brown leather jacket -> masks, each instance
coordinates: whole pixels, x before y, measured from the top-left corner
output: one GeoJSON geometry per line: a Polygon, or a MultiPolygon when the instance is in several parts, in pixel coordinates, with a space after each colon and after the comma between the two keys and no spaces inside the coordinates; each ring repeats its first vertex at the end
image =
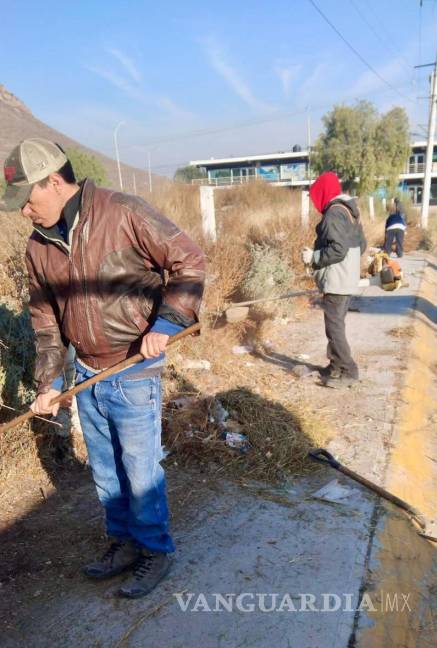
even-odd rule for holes
{"type": "Polygon", "coordinates": [[[92,367],[98,369],[110,366],[138,351],[142,336],[150,327],[160,310],[171,313],[185,325],[197,320],[204,285],[205,257],[197,245],[173,223],[143,200],[134,196],[95,187],[91,180],[86,180],[83,186],[80,209],[68,243],[45,236],[42,228],[35,230],[29,240],[26,254],[30,291],[30,313],[35,334],[37,354],[35,376],[39,394],[47,392],[53,380],[62,372],[65,353],[69,341],[75,347],[79,358],[92,367]],[[168,274],[168,280],[164,284],[164,269],[168,274]]]}

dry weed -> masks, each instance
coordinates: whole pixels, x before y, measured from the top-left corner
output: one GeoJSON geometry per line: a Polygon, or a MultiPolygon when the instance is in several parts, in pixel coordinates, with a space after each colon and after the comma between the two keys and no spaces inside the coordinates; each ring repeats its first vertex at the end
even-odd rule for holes
{"type": "Polygon", "coordinates": [[[215,314],[223,310],[226,301],[232,299],[244,279],[249,268],[250,258],[246,246],[237,241],[233,240],[228,236],[219,240],[215,245],[209,246],[207,253],[208,259],[208,268],[206,289],[205,294],[204,307],[209,313],[215,314]]]}
{"type": "Polygon", "coordinates": [[[262,231],[264,236],[268,233],[274,221],[291,219],[294,214],[300,214],[300,204],[295,193],[288,189],[272,187],[261,181],[242,186],[216,191],[215,198],[218,229],[220,236],[230,235],[235,238],[246,240],[251,229],[262,231]]]}
{"type": "Polygon", "coordinates": [[[0,212],[0,264],[3,265],[7,259],[15,254],[19,249],[24,254],[26,243],[32,229],[30,222],[18,212],[10,213],[0,212]]]}
{"type": "Polygon", "coordinates": [[[203,242],[201,227],[199,188],[193,185],[166,181],[159,184],[152,193],[148,192],[143,194],[144,199],[176,223],[180,228],[189,233],[192,238],[200,243],[203,242]]]}

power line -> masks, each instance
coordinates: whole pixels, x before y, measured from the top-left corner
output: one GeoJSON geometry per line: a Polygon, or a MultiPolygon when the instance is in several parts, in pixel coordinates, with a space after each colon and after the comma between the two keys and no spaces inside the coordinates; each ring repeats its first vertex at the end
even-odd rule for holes
{"type": "MultiPolygon", "coordinates": [[[[150,144],[154,145],[160,143],[164,143],[186,139],[209,134],[220,133],[233,130],[244,127],[281,120],[297,114],[307,113],[307,109],[297,111],[283,113],[279,116],[277,115],[273,117],[256,120],[250,120],[238,123],[221,128],[213,128],[187,132],[180,134],[175,134],[171,136],[153,140],[148,140],[148,148],[150,144]]],[[[176,162],[163,163],[153,166],[153,170],[183,166],[189,162],[185,159],[184,161],[176,162]]],[[[328,106],[334,107],[331,102],[312,106],[312,112],[328,106]]],[[[341,145],[340,148],[348,148],[354,145],[341,145]]],[[[344,101],[345,97],[341,97],[338,103],[344,101]]],[[[237,157],[245,157],[239,154],[237,157]]]]}
{"type": "Polygon", "coordinates": [[[337,28],[322,11],[315,2],[314,0],[309,0],[309,1],[315,9],[327,23],[335,32],[347,46],[361,61],[368,69],[388,87],[399,96],[403,99],[409,101],[413,101],[401,93],[380,74],[354,47],[343,35],[337,28]]]}
{"type": "Polygon", "coordinates": [[[246,120],[223,127],[201,129],[185,132],[187,133],[177,133],[169,136],[165,136],[148,140],[149,145],[160,144],[193,137],[220,133],[254,125],[279,121],[295,115],[306,113],[306,109],[302,109],[295,111],[288,111],[281,113],[277,113],[273,116],[250,120],[246,120]]]}
{"type": "MultiPolygon", "coordinates": [[[[194,130],[183,133],[174,133],[172,135],[147,139],[147,147],[153,146],[166,143],[208,135],[219,134],[225,132],[258,125],[280,121],[298,115],[307,113],[307,108],[298,110],[276,113],[269,117],[265,117],[257,119],[245,120],[222,127],[217,127],[194,130]]],[[[312,113],[318,110],[323,109],[328,106],[333,106],[332,101],[310,106],[312,113]]],[[[341,102],[351,100],[353,97],[340,97],[334,105],[341,102]]],[[[405,84],[405,88],[410,87],[405,84]]]]}
{"type": "Polygon", "coordinates": [[[388,46],[398,59],[400,59],[404,62],[403,66],[410,74],[413,70],[412,66],[408,63],[404,57],[397,52],[391,43],[391,39],[389,38],[384,39],[376,29],[357,5],[354,0],[348,0],[363,21],[369,28],[380,42],[386,47],[388,46]]]}

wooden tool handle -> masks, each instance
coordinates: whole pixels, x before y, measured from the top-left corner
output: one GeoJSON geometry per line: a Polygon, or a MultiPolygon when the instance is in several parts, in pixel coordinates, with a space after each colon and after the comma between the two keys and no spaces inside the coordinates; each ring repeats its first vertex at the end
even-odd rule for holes
{"type": "Polygon", "coordinates": [[[304,290],[300,291],[296,291],[290,292],[280,296],[274,297],[267,297],[249,301],[230,304],[229,308],[244,306],[248,306],[254,304],[265,302],[285,299],[302,296],[311,296],[319,293],[319,290],[304,290]]]}
{"type": "MultiPolygon", "coordinates": [[[[138,353],[100,372],[70,389],[62,393],[51,401],[50,405],[54,405],[60,403],[69,398],[93,385],[101,380],[117,373],[127,368],[144,360],[144,356],[140,353],[138,353]]],[[[31,409],[23,414],[0,426],[0,432],[3,432],[16,426],[32,418],[35,414],[31,409]]],[[[200,323],[196,323],[173,336],[169,338],[167,345],[168,346],[188,336],[200,331],[200,323]]]]}

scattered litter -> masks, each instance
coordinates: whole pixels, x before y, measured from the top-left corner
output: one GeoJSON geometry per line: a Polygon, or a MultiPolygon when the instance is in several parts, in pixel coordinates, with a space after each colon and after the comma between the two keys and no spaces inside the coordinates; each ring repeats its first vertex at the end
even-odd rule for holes
{"type": "MultiPolygon", "coordinates": [[[[210,462],[218,466],[227,474],[240,476],[244,474],[246,478],[281,482],[292,473],[310,471],[312,467],[307,460],[309,447],[320,447],[327,439],[319,434],[320,426],[309,409],[288,402],[283,404],[275,401],[275,385],[271,385],[271,399],[258,395],[262,388],[258,385],[250,388],[240,387],[222,393],[198,395],[190,406],[179,409],[171,408],[164,410],[163,423],[165,444],[170,449],[172,466],[176,457],[179,465],[188,465],[199,462],[204,465],[210,462]],[[242,447],[231,447],[237,444],[242,447]]],[[[193,392],[183,392],[176,396],[191,396],[193,392]]]]}
{"type": "Polygon", "coordinates": [[[337,479],[334,479],[317,491],[311,495],[314,498],[332,502],[342,502],[349,499],[356,494],[360,496],[360,491],[356,488],[347,487],[339,483],[337,479]]]}
{"type": "Polygon", "coordinates": [[[241,452],[247,452],[248,446],[248,441],[246,436],[242,434],[234,432],[225,432],[223,436],[225,440],[226,445],[234,449],[237,449],[241,452]]]}
{"type": "Polygon", "coordinates": [[[208,372],[211,368],[211,363],[207,360],[202,360],[189,359],[185,360],[185,366],[187,369],[208,370],[208,372]]]}
{"type": "Polygon", "coordinates": [[[210,409],[209,422],[213,423],[216,422],[220,426],[222,426],[229,416],[229,412],[224,408],[221,402],[217,399],[215,399],[212,404],[210,409]]]}
{"type": "Polygon", "coordinates": [[[242,355],[250,353],[255,349],[251,346],[245,345],[236,345],[232,347],[232,353],[236,355],[242,355]]]}
{"type": "Polygon", "coordinates": [[[307,376],[311,374],[313,372],[312,371],[308,366],[304,365],[298,365],[294,367],[293,367],[291,371],[292,375],[296,377],[297,378],[302,378],[307,376]]]}

